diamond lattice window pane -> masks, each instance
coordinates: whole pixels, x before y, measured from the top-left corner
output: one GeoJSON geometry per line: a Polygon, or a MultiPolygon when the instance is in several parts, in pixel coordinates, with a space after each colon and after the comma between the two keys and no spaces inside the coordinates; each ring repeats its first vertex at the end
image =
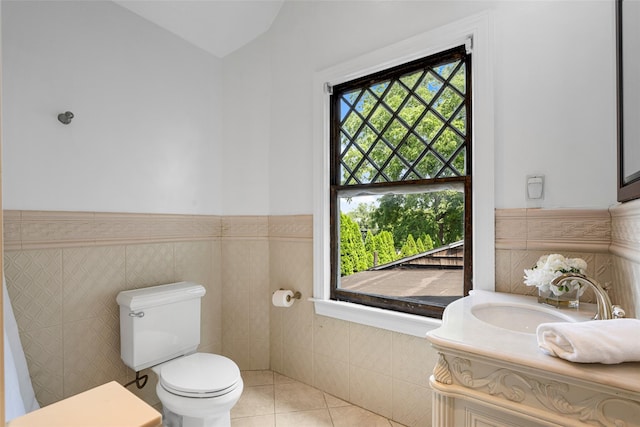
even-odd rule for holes
{"type": "Polygon", "coordinates": [[[413,126],[415,122],[419,119],[427,107],[415,97],[411,96],[407,102],[398,115],[408,126],[413,126]]]}
{"type": "Polygon", "coordinates": [[[442,169],[444,163],[436,157],[433,153],[429,152],[428,154],[424,156],[416,166],[416,170],[422,177],[426,179],[433,178],[437,177],[438,172],[442,169]]]}
{"type": "Polygon", "coordinates": [[[466,94],[466,78],[465,67],[460,67],[453,78],[450,81],[452,86],[459,90],[462,94],[466,94]]]}
{"type": "Polygon", "coordinates": [[[463,106],[459,112],[456,116],[451,122],[451,123],[461,134],[466,135],[466,129],[467,125],[466,118],[466,107],[463,106]]]}
{"type": "MultiPolygon", "coordinates": [[[[343,158],[341,162],[348,170],[349,175],[357,167],[361,160],[363,156],[357,148],[353,147],[349,152],[349,154],[343,158]]],[[[345,178],[349,176],[345,176],[345,178]]]]}
{"type": "Polygon", "coordinates": [[[448,120],[456,109],[458,108],[463,101],[463,98],[456,93],[455,91],[448,87],[447,87],[438,98],[434,105],[435,108],[444,118],[448,120]]]}
{"type": "Polygon", "coordinates": [[[341,143],[340,150],[341,156],[345,155],[345,151],[351,142],[351,139],[346,135],[342,132],[341,131],[340,138],[340,145],[341,143]]]}
{"type": "Polygon", "coordinates": [[[430,68],[418,69],[398,77],[347,92],[341,96],[340,112],[341,122],[340,142],[342,171],[341,180],[344,185],[439,178],[445,176],[458,176],[465,173],[466,150],[462,149],[467,133],[467,110],[465,104],[466,80],[466,67],[459,59],[430,68]]]}
{"type": "Polygon", "coordinates": [[[391,124],[387,129],[383,135],[386,141],[395,147],[397,147],[407,134],[409,130],[398,120],[394,120],[391,124]]]}
{"type": "Polygon", "coordinates": [[[362,91],[360,90],[356,90],[349,92],[342,95],[343,100],[351,106],[355,105],[355,103],[357,99],[362,91]]]}
{"type": "Polygon", "coordinates": [[[464,147],[456,156],[452,164],[456,171],[459,175],[466,175],[466,150],[464,147]]]}
{"type": "Polygon", "coordinates": [[[377,171],[369,162],[365,162],[353,173],[353,177],[358,180],[362,184],[366,184],[370,183],[374,175],[377,171]]]}
{"type": "Polygon", "coordinates": [[[423,70],[409,74],[405,75],[400,78],[400,80],[409,90],[413,90],[415,85],[419,80],[423,74],[423,70]]]}
{"type": "Polygon", "coordinates": [[[425,144],[418,138],[414,135],[410,135],[404,142],[398,150],[404,159],[411,164],[415,163],[422,154],[426,148],[425,144]]]}
{"type": "Polygon", "coordinates": [[[431,72],[428,72],[420,83],[415,92],[415,93],[427,103],[430,103],[436,94],[441,88],[443,84],[442,80],[435,75],[431,72]]]}
{"type": "Polygon", "coordinates": [[[382,140],[378,140],[368,156],[374,162],[378,169],[382,169],[382,167],[392,153],[392,151],[382,140]]]}
{"type": "Polygon", "coordinates": [[[341,163],[348,169],[342,168],[341,176],[342,178],[342,183],[346,183],[350,177],[352,172],[354,171],[362,159],[363,158],[363,154],[359,148],[355,145],[351,145],[347,150],[347,152],[342,156],[341,163]]]}
{"type": "Polygon", "coordinates": [[[428,142],[432,141],[433,139],[444,125],[444,123],[437,115],[430,111],[426,115],[424,119],[417,125],[415,129],[415,133],[425,141],[428,142]]]}
{"type": "Polygon", "coordinates": [[[374,85],[370,88],[373,94],[374,94],[379,98],[380,98],[391,82],[387,81],[385,82],[379,83],[374,85]]]}
{"type": "Polygon", "coordinates": [[[342,163],[340,165],[340,170],[341,184],[344,185],[350,185],[357,184],[357,182],[352,178],[352,174],[350,170],[342,163]]]}
{"type": "Polygon", "coordinates": [[[363,120],[359,117],[357,113],[351,111],[347,116],[342,125],[342,130],[348,134],[351,138],[355,135],[362,124],[363,120]]]}
{"type": "Polygon", "coordinates": [[[384,102],[389,106],[392,111],[396,111],[404,101],[408,94],[407,90],[403,86],[397,82],[395,82],[387,93],[384,98],[384,102]]]}
{"type": "Polygon", "coordinates": [[[374,143],[377,137],[377,135],[374,130],[372,130],[369,126],[365,126],[357,135],[354,141],[357,145],[361,147],[364,152],[367,152],[374,143]]]}
{"type": "Polygon", "coordinates": [[[407,171],[407,166],[398,156],[394,156],[387,165],[384,170],[385,174],[390,181],[400,181],[407,171]]]}
{"type": "Polygon", "coordinates": [[[439,173],[438,177],[440,178],[444,178],[457,176],[451,168],[447,167],[446,167],[439,173]]]}
{"type": "Polygon", "coordinates": [[[368,117],[372,110],[377,104],[378,100],[374,94],[370,91],[366,91],[363,96],[361,100],[362,108],[359,110],[364,117],[368,117]]]}
{"type": "Polygon", "coordinates": [[[384,128],[392,117],[392,115],[387,108],[382,105],[378,105],[371,117],[369,121],[372,125],[379,133],[383,131],[384,128]]]}
{"type": "Polygon", "coordinates": [[[455,61],[455,62],[444,64],[437,67],[435,69],[436,72],[445,79],[447,79],[455,69],[459,63],[461,61],[455,61]]]}
{"type": "Polygon", "coordinates": [[[421,178],[421,177],[414,172],[412,172],[404,179],[407,180],[417,180],[421,178]]]}
{"type": "Polygon", "coordinates": [[[457,150],[464,143],[464,139],[451,129],[449,128],[442,133],[436,142],[432,145],[432,149],[436,151],[444,158],[448,160],[457,150]]]}

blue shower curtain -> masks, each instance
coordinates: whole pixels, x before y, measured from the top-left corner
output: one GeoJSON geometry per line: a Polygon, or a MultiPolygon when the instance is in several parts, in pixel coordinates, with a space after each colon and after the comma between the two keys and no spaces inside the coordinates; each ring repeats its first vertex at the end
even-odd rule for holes
{"type": "Polygon", "coordinates": [[[23,349],[21,343],[15,318],[6,288],[6,284],[3,276],[3,286],[4,338],[4,361],[5,383],[5,417],[7,421],[39,408],[31,382],[23,349]]]}

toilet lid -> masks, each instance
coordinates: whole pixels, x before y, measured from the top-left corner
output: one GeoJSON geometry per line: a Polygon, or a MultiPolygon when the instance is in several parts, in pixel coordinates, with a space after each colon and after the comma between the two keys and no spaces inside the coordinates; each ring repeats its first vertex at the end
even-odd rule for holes
{"type": "Polygon", "coordinates": [[[239,368],[233,361],[223,356],[206,353],[194,353],[194,354],[176,359],[163,365],[160,371],[160,383],[168,391],[175,394],[192,397],[210,397],[222,395],[234,390],[241,377],[239,368]]]}

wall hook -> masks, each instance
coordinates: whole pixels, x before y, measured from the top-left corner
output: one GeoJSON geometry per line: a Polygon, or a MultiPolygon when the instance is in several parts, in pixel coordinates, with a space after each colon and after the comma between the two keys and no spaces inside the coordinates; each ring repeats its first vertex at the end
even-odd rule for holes
{"type": "Polygon", "coordinates": [[[70,124],[72,119],[74,118],[74,114],[72,112],[68,111],[64,112],[66,113],[60,113],[57,118],[61,123],[66,125],[70,124]]]}

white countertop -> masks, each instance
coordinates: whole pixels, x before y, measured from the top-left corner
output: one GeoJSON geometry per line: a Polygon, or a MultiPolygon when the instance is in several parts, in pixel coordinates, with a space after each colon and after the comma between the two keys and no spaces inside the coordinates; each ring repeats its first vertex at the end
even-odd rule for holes
{"type": "MultiPolygon", "coordinates": [[[[512,331],[482,321],[472,314],[471,310],[474,305],[485,304],[524,306],[538,306],[537,297],[475,290],[469,296],[451,303],[445,310],[441,327],[427,333],[427,338],[436,349],[467,353],[524,367],[558,374],[580,380],[623,389],[633,393],[640,393],[640,363],[626,363],[615,365],[573,363],[547,355],[538,348],[535,330],[530,333],[512,331]]],[[[567,316],[576,321],[589,320],[596,311],[595,304],[580,303],[580,310],[570,309],[558,309],[562,316],[567,316]]],[[[512,321],[517,322],[516,315],[512,321]]]]}

